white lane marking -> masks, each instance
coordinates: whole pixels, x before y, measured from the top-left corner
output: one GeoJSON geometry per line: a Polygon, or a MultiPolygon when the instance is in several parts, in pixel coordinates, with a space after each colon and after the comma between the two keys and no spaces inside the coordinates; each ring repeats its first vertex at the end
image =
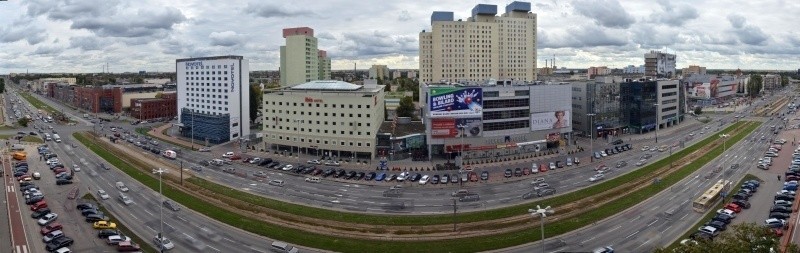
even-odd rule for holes
{"type": "Polygon", "coordinates": [[[634,236],[640,232],[640,231],[637,230],[637,231],[633,233],[628,235],[628,236],[625,237],[625,239],[629,239],[629,238],[634,236]]]}
{"type": "Polygon", "coordinates": [[[209,245],[207,245],[207,247],[219,252],[222,252],[220,250],[209,245]]]}
{"type": "Polygon", "coordinates": [[[594,235],[593,237],[587,239],[581,242],[581,244],[585,244],[585,243],[594,239],[595,239],[594,235]]]}
{"type": "Polygon", "coordinates": [[[610,232],[614,231],[622,227],[622,225],[620,225],[616,227],[608,231],[610,232]]]}
{"type": "Polygon", "coordinates": [[[649,227],[656,223],[656,221],[657,223],[659,219],[657,217],[656,219],[648,224],[647,227],[649,227]]]}

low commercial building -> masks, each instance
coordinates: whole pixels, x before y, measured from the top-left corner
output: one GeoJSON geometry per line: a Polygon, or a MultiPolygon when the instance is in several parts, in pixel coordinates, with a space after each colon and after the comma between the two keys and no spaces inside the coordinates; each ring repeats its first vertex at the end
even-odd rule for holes
{"type": "Polygon", "coordinates": [[[177,114],[177,94],[174,92],[162,94],[160,98],[147,98],[131,99],[130,116],[133,118],[140,120],[146,120],[164,118],[174,118],[177,114]]]}
{"type": "Polygon", "coordinates": [[[686,112],[686,104],[683,90],[679,80],[627,80],[620,84],[620,94],[621,122],[626,125],[632,133],[643,133],[654,131],[656,127],[661,128],[671,127],[678,124],[684,120],[686,112]]]}
{"type": "Polygon", "coordinates": [[[265,149],[293,153],[297,152],[305,154],[333,157],[371,159],[375,158],[376,138],[380,126],[384,119],[384,85],[377,85],[376,80],[365,80],[365,86],[338,81],[313,81],[285,88],[264,91],[263,100],[263,128],[265,149]]]}
{"type": "Polygon", "coordinates": [[[713,75],[693,74],[695,75],[685,76],[681,81],[687,92],[688,103],[691,105],[702,106],[707,106],[716,105],[730,100],[734,98],[739,94],[744,95],[746,86],[746,79],[740,76],[726,75],[713,75]]]}
{"type": "Polygon", "coordinates": [[[122,110],[122,98],[123,90],[118,87],[99,87],[87,86],[89,87],[69,85],[62,83],[58,84],[54,83],[47,84],[46,96],[50,97],[65,104],[94,113],[104,112],[107,113],[120,113],[122,110]]]}
{"type": "Polygon", "coordinates": [[[419,104],[423,112],[428,157],[456,157],[460,152],[495,154],[501,155],[516,152],[532,152],[567,145],[571,138],[572,128],[571,85],[551,85],[506,81],[497,81],[480,84],[421,83],[419,104]]]}

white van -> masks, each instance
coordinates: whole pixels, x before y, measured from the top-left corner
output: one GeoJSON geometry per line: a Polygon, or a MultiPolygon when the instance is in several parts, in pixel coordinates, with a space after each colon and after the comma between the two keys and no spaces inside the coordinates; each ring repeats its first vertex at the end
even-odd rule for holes
{"type": "Polygon", "coordinates": [[[54,134],[53,136],[53,140],[54,138],[55,142],[60,143],[61,141],[61,139],[59,135],[58,134],[54,134]]]}
{"type": "Polygon", "coordinates": [[[299,251],[298,249],[284,242],[278,241],[274,241],[271,245],[271,249],[273,252],[290,253],[298,253],[299,251]]]}
{"type": "Polygon", "coordinates": [[[282,187],[284,185],[284,181],[283,180],[273,179],[274,180],[270,180],[268,184],[270,185],[282,187]]]}
{"type": "Polygon", "coordinates": [[[322,180],[318,177],[306,177],[305,180],[306,182],[317,183],[318,183],[322,180]]]}

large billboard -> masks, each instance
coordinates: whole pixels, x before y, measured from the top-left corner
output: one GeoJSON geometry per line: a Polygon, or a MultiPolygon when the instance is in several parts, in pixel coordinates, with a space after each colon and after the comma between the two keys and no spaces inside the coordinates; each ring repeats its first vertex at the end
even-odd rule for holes
{"type": "Polygon", "coordinates": [[[437,119],[431,119],[431,138],[457,138],[464,137],[468,138],[481,136],[482,128],[482,122],[480,118],[460,118],[456,119],[452,118],[441,118],[437,119]]]}
{"type": "Polygon", "coordinates": [[[429,93],[430,118],[434,118],[455,117],[472,118],[476,117],[480,118],[482,115],[482,89],[472,87],[468,88],[462,87],[431,87],[429,93]]]}
{"type": "Polygon", "coordinates": [[[560,110],[562,111],[549,112],[545,112],[535,113],[531,114],[531,130],[533,131],[549,129],[557,129],[570,127],[571,121],[571,111],[567,110],[560,110]]]}

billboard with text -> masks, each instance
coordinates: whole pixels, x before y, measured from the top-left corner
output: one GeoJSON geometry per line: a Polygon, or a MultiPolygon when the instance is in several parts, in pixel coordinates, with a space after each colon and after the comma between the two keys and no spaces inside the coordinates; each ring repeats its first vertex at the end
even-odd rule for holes
{"type": "Polygon", "coordinates": [[[532,132],[533,131],[549,129],[558,129],[563,128],[570,127],[571,121],[571,111],[567,110],[560,110],[562,111],[549,112],[531,113],[531,121],[530,123],[532,132]]]}
{"type": "Polygon", "coordinates": [[[480,137],[482,132],[482,122],[480,118],[460,118],[456,119],[452,118],[441,118],[437,119],[431,119],[431,138],[459,138],[463,137],[467,138],[476,137],[480,137]]]}
{"type": "Polygon", "coordinates": [[[459,117],[476,117],[480,118],[482,115],[482,89],[473,87],[431,87],[429,93],[430,118],[459,117]]]}

